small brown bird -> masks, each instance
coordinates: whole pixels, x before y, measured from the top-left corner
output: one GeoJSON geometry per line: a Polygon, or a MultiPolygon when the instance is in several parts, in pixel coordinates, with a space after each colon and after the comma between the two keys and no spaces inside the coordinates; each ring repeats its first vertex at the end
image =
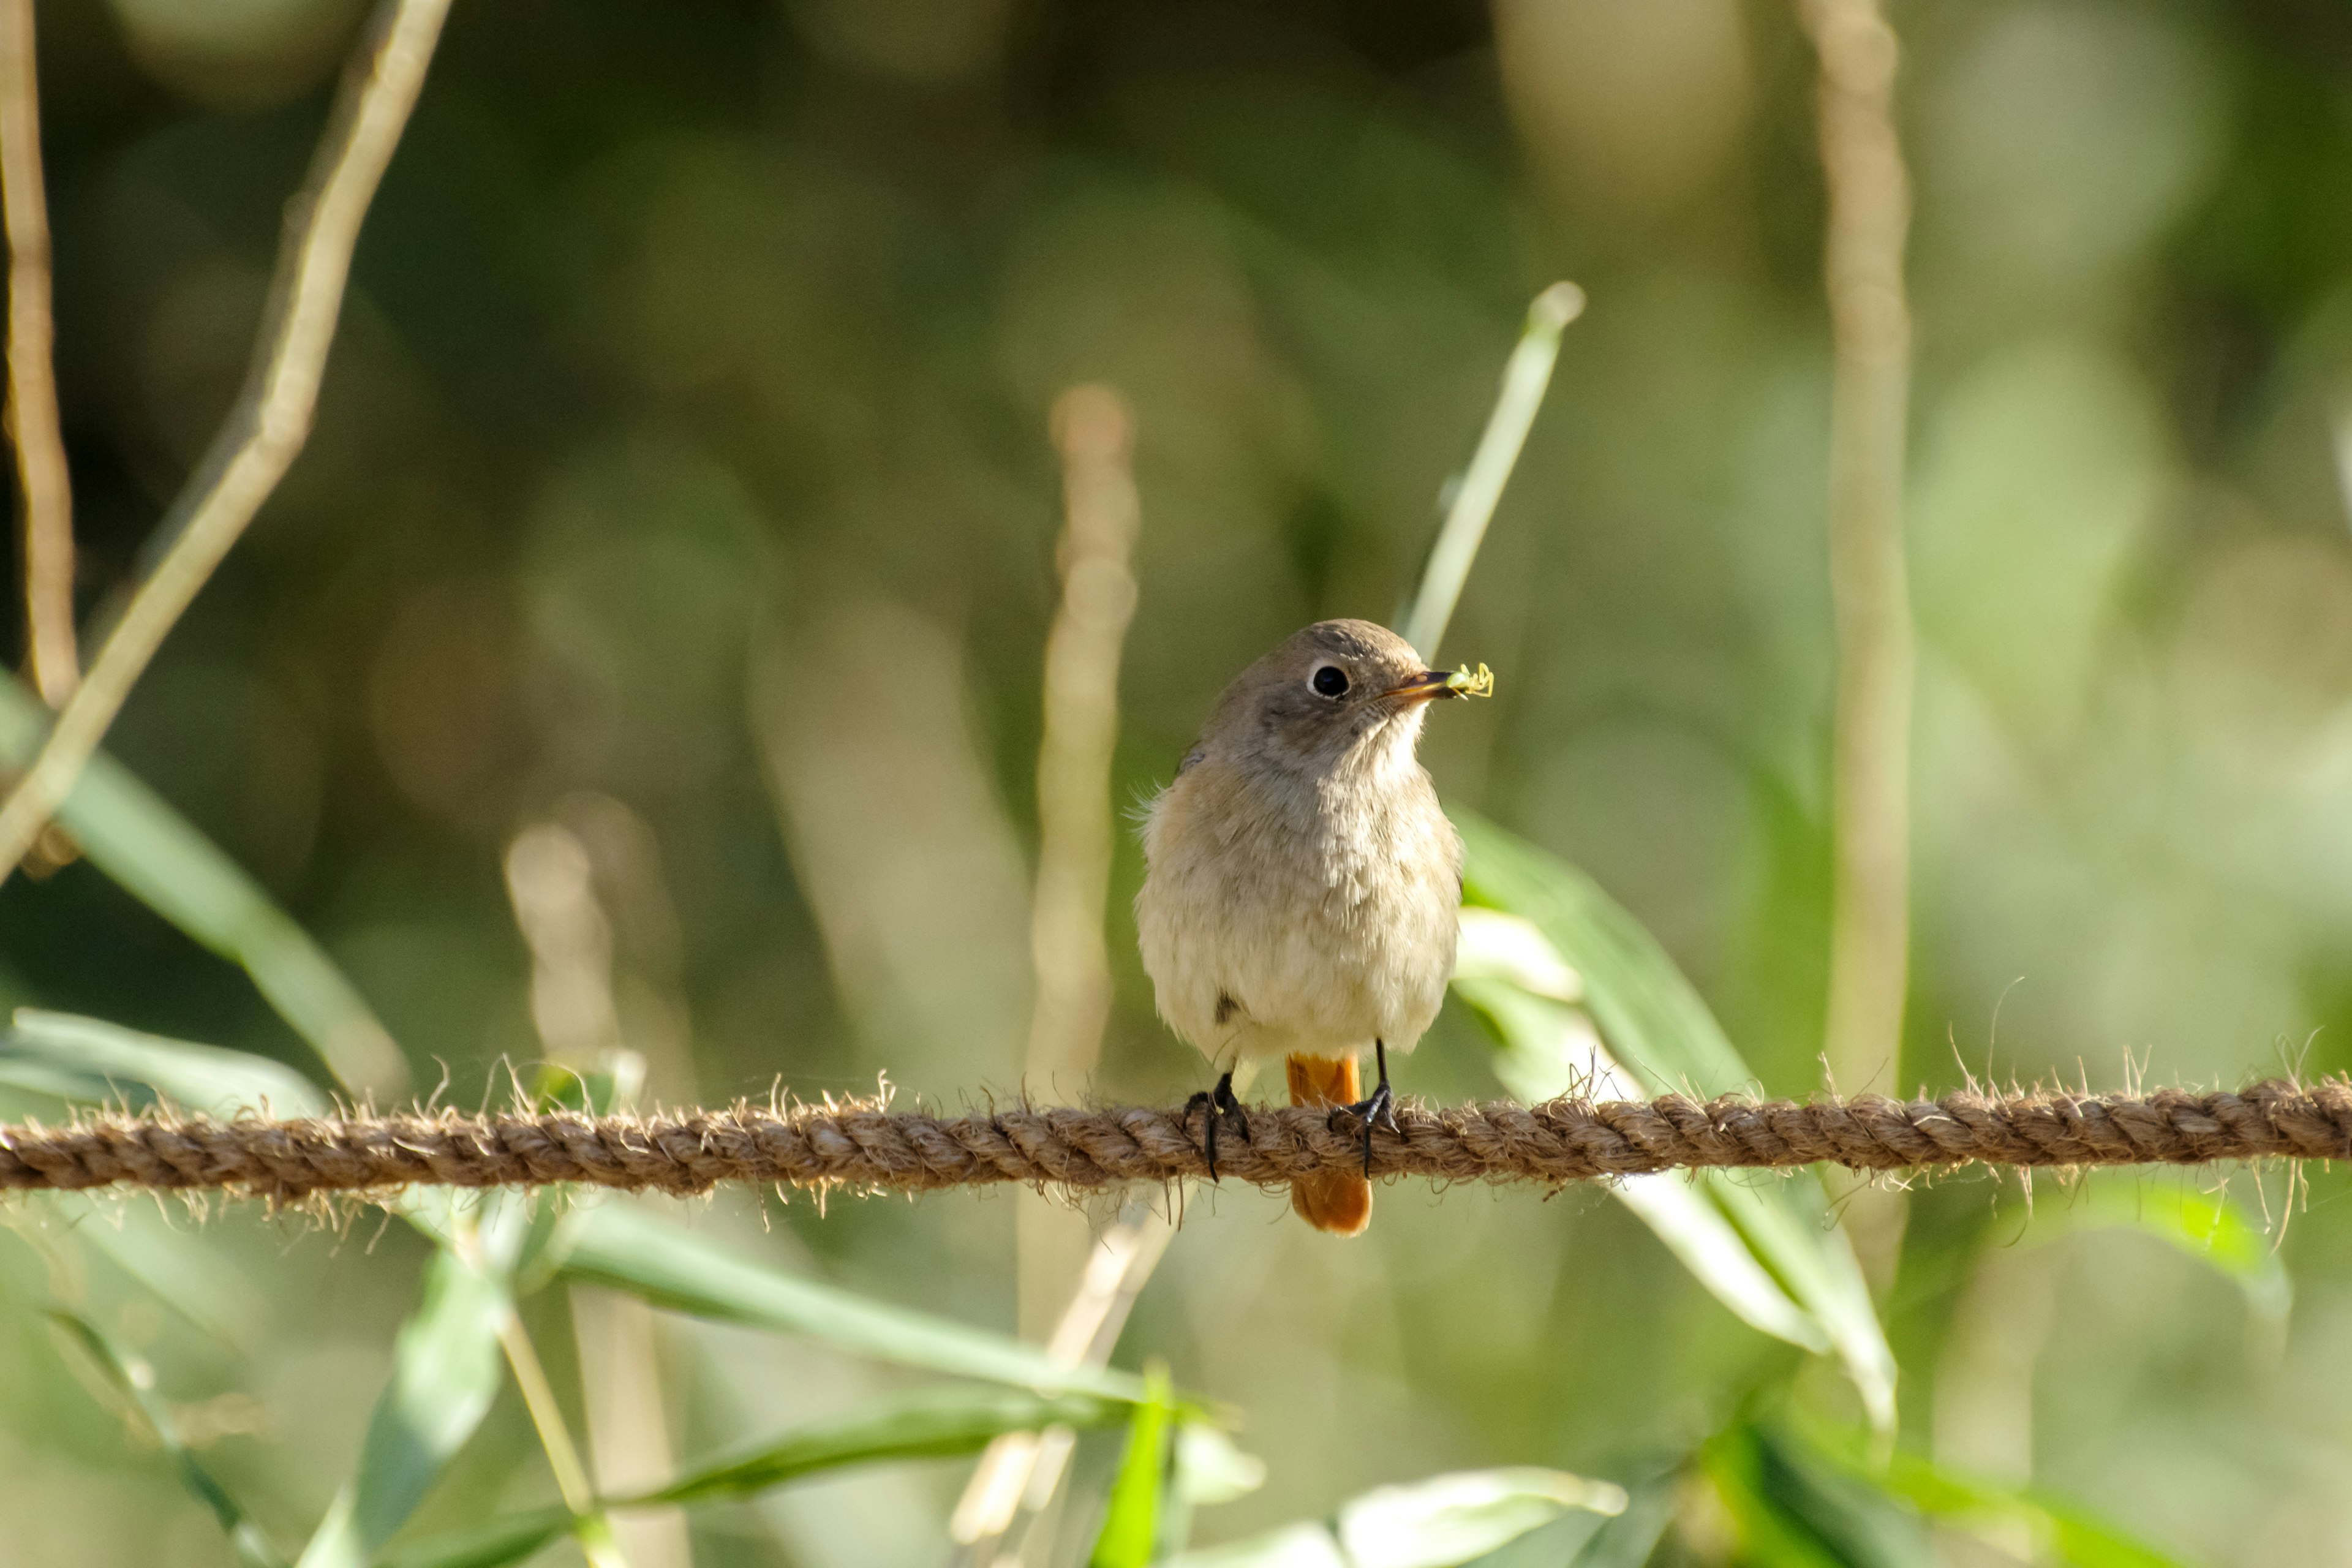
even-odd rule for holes
{"type": "Polygon", "coordinates": [[[1402,637],[1364,620],[1331,620],[1307,627],[1244,671],[1223,693],[1171,784],[1150,804],[1143,835],[1149,870],[1137,904],[1141,952],[1162,1017],[1222,1072],[1214,1092],[1200,1094],[1211,1174],[1214,1176],[1219,1120],[1248,1123],[1232,1086],[1236,1068],[1284,1056],[1292,1104],[1343,1106],[1363,1120],[1366,1172],[1323,1172],[1293,1184],[1293,1207],[1318,1229],[1353,1236],[1368,1225],[1372,1127],[1395,1128],[1386,1053],[1410,1051],[1437,1014],[1454,963],[1463,848],[1414,751],[1429,700],[1487,692],[1492,677],[1428,669],[1402,637]],[[1369,1047],[1379,1059],[1378,1087],[1361,1100],[1358,1056],[1369,1047]]]}

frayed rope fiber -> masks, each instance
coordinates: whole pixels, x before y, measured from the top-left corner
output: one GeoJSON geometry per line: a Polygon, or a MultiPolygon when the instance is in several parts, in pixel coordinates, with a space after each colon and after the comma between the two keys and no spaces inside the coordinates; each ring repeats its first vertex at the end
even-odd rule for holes
{"type": "MultiPolygon", "coordinates": [[[[858,1105],[598,1118],[577,1113],[392,1113],[284,1121],[98,1113],[66,1128],[0,1125],[0,1188],[225,1190],[280,1200],[422,1184],[478,1187],[563,1184],[693,1194],[726,1183],[909,1191],[1011,1182],[1081,1189],[1206,1176],[1203,1110],[1032,1108],[948,1117],[858,1105]]],[[[2271,1079],[2231,1093],[2163,1089],[2136,1095],[1958,1092],[1935,1100],[1699,1100],[1674,1095],[1645,1102],[1561,1099],[1529,1107],[1505,1102],[1397,1110],[1398,1131],[1373,1131],[1371,1173],[1461,1181],[1565,1183],[1691,1168],[1783,1168],[1824,1162],[1866,1171],[1965,1165],[2079,1166],[2352,1157],[2352,1082],[2331,1078],[2307,1086],[2271,1079]]],[[[1349,1110],[1266,1107],[1249,1110],[1247,1137],[1230,1117],[1220,1128],[1218,1174],[1271,1188],[1324,1169],[1362,1167],[1362,1124],[1349,1110]]]]}

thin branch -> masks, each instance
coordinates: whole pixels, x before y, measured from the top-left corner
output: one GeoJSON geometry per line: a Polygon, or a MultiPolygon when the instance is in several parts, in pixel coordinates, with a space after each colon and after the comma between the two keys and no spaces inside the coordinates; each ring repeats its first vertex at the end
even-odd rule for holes
{"type": "Polygon", "coordinates": [[[33,0],[0,0],[0,198],[8,245],[7,425],[16,450],[22,526],[29,670],[36,690],[53,710],[68,701],[79,679],[73,600],[74,556],[70,489],[54,376],[50,238],[41,153],[33,0]]]}
{"type": "Polygon", "coordinates": [[[345,79],[305,188],[289,206],[285,238],[256,357],[247,385],[206,457],[157,528],[163,553],[107,639],[31,767],[0,809],[0,879],[17,864],[66,796],[163,639],[286,472],[309,435],[323,368],[335,331],[357,232],[417,98],[449,0],[383,0],[345,79]]]}
{"type": "Polygon", "coordinates": [[[1798,13],[1820,56],[1819,133],[1830,200],[1824,270],[1834,340],[1830,498],[1830,555],[1838,653],[1833,750],[1833,882],[1825,1053],[1833,1083],[1850,1089],[1895,1081],[1907,982],[1909,740],[1914,658],[1902,530],[1911,331],[1902,271],[1911,198],[1892,112],[1898,45],[1875,0],[1799,0],[1798,13]]]}
{"type": "Polygon", "coordinates": [[[1507,364],[1496,405],[1444,522],[1415,595],[1401,619],[1401,634],[1426,659],[1434,659],[1486,530],[1549,384],[1564,329],[1582,312],[1586,296],[1575,284],[1563,281],[1546,289],[1530,305],[1519,342],[1507,364]]]}

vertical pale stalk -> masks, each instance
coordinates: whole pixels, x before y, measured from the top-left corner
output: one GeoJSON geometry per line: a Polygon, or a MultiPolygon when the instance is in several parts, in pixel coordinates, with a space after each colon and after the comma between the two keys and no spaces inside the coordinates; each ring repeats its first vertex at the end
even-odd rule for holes
{"type": "Polygon", "coordinates": [[[203,461],[157,527],[163,552],[100,649],[31,766],[0,806],[0,880],[18,864],[72,786],[163,639],[278,484],[308,437],[360,226],[417,99],[447,10],[448,0],[383,0],[348,72],[305,185],[288,207],[286,229],[254,363],[243,391],[203,461]]]}
{"type": "MultiPolygon", "coordinates": [[[[551,1060],[581,1075],[608,1070],[616,1083],[616,1102],[642,1080],[643,1062],[622,1041],[613,980],[614,944],[611,921],[596,895],[591,855],[579,838],[564,826],[541,822],[522,828],[509,845],[503,865],[513,913],[532,958],[530,997],[533,1023],[551,1060]]],[[[643,1303],[577,1285],[570,1294],[596,1485],[609,1492],[664,1479],[671,1470],[652,1316],[643,1303]]],[[[671,1509],[617,1521],[593,1517],[596,1487],[592,1487],[551,1394],[535,1396],[530,1379],[546,1384],[518,1322],[504,1336],[508,1356],[527,1398],[566,1505],[583,1519],[582,1549],[597,1566],[635,1563],[641,1568],[688,1568],[691,1559],[682,1514],[671,1509]]]]}
{"type": "MultiPolygon", "coordinates": [[[[1057,1096],[1081,1094],[1097,1063],[1114,994],[1103,924],[1117,831],[1111,793],[1120,654],[1139,595],[1131,561],[1141,521],[1133,470],[1134,415],[1123,397],[1107,386],[1081,385],[1065,392],[1051,410],[1050,433],[1063,465],[1065,524],[1055,552],[1063,595],[1046,643],[1043,688],[1044,721],[1037,774],[1040,846],[1031,929],[1036,990],[1025,1068],[1026,1081],[1057,1096]]],[[[1096,1240],[1085,1215],[1034,1193],[1022,1193],[1015,1208],[1019,1321],[1024,1337],[1060,1336],[1086,1303],[1113,1237],[1096,1240]]],[[[983,1552],[1004,1531],[1035,1479],[1045,1476],[1047,1494],[1059,1480],[1059,1465],[1041,1468],[1039,1439],[1015,1436],[992,1444],[966,1492],[958,1535],[972,1553],[983,1552]]]]}
{"type": "Polygon", "coordinates": [[[1911,334],[1902,271],[1911,199],[1892,113],[1897,43],[1875,0],[1800,0],[1799,14],[1820,56],[1819,132],[1830,197],[1824,271],[1835,347],[1830,468],[1830,552],[1838,655],[1832,767],[1833,878],[1825,1056],[1836,1089],[1895,1090],[1907,979],[1909,737],[1914,658],[1902,529],[1911,334]]]}
{"type": "MultiPolygon", "coordinates": [[[[1022,1557],[1021,1542],[1001,1550],[1026,1515],[1032,1521],[1051,1504],[1074,1446],[1066,1428],[1039,1433],[1009,1434],[992,1442],[973,1473],[950,1519],[950,1535],[960,1545],[959,1562],[981,1568],[1022,1557]]],[[[1108,1362],[1133,1305],[1173,1237],[1175,1226],[1166,1215],[1142,1205],[1131,1205],[1128,1214],[1106,1230],[1096,1244],[1076,1287],[1046,1342],[1047,1354],[1064,1364],[1101,1366],[1108,1362]]]]}
{"type": "MultiPolygon", "coordinates": [[[[1112,980],[1103,927],[1116,830],[1110,792],[1120,656],[1138,594],[1130,561],[1141,518],[1132,472],[1133,416],[1122,397],[1105,386],[1079,386],[1064,393],[1052,410],[1050,432],[1062,461],[1066,521],[1056,551],[1063,595],[1046,643],[1043,686],[1043,731],[1037,771],[1040,846],[1032,917],[1032,949],[1036,987],[1024,1078],[1035,1089],[1059,1098],[1082,1094],[1095,1067],[1112,1000],[1112,980]]],[[[1034,1193],[1016,1200],[1020,1325],[1024,1335],[1039,1338],[1051,1324],[1087,1256],[1091,1230],[1082,1216],[1034,1193]]]]}
{"type": "Polygon", "coordinates": [[[1582,313],[1586,297],[1578,286],[1563,280],[1546,289],[1530,305],[1518,342],[1506,366],[1500,390],[1486,427],[1442,525],[1415,595],[1402,616],[1398,630],[1425,660],[1433,661],[1488,526],[1549,383],[1564,329],[1582,313]]]}
{"type": "Polygon", "coordinates": [[[16,449],[26,592],[29,675],[39,696],[54,710],[68,701],[79,679],[73,603],[74,549],[70,489],[54,376],[51,248],[40,142],[34,0],[0,0],[0,201],[8,245],[7,426],[16,449]]]}

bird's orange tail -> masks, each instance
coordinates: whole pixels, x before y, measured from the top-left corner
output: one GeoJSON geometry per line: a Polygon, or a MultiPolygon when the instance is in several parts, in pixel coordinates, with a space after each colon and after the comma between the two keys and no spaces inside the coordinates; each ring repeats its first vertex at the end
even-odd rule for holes
{"type": "MultiPolygon", "coordinates": [[[[1360,1173],[1345,1170],[1328,1170],[1296,1178],[1291,1190],[1294,1210],[1318,1229],[1342,1236],[1359,1235],[1368,1226],[1373,1196],[1369,1181],[1360,1173]]],[[[1360,1082],[1357,1058],[1290,1055],[1286,1060],[1292,1105],[1353,1105],[1360,1099],[1360,1082]]]]}

